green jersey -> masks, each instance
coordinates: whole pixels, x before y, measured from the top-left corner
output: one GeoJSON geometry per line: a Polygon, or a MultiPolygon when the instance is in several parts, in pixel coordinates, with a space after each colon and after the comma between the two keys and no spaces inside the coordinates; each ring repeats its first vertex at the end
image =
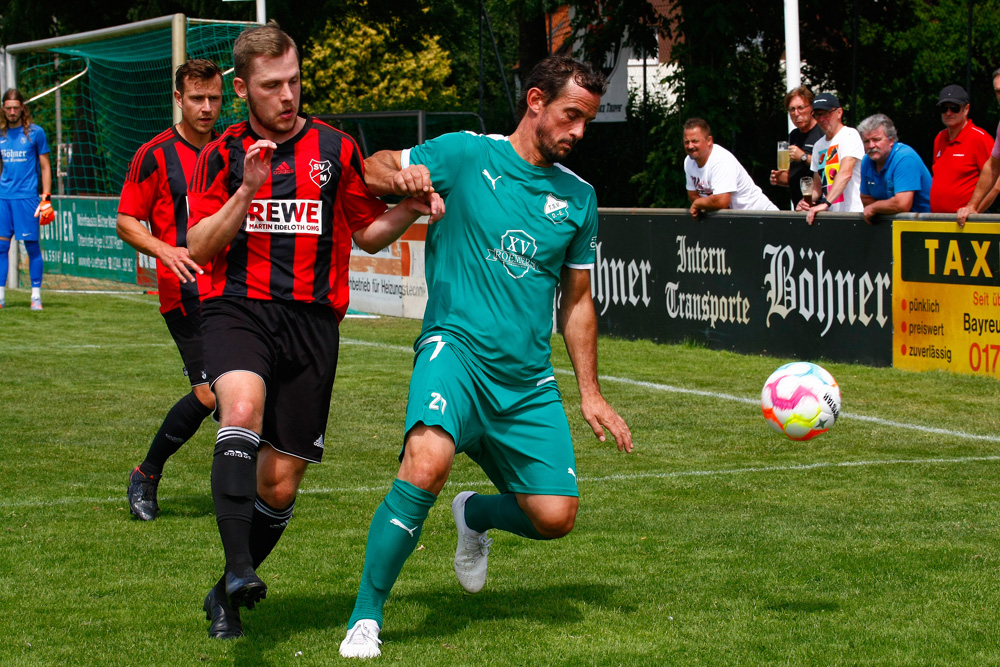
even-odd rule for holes
{"type": "Polygon", "coordinates": [[[489,377],[511,384],[534,383],[552,376],[550,339],[552,334],[554,296],[563,266],[588,270],[594,263],[598,221],[595,189],[563,166],[536,167],[517,155],[506,136],[456,133],[444,135],[402,153],[402,167],[421,163],[428,168],[435,188],[446,201],[446,216],[429,227],[425,249],[425,272],[429,295],[418,345],[433,335],[463,348],[489,377]]]}

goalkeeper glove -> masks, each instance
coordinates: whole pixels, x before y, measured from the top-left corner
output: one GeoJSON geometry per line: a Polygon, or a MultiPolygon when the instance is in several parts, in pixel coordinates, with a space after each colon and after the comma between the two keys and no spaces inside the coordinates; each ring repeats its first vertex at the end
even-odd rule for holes
{"type": "Polygon", "coordinates": [[[56,216],[50,201],[50,196],[48,193],[44,193],[34,213],[34,217],[38,217],[40,225],[47,225],[51,223],[56,216]]]}

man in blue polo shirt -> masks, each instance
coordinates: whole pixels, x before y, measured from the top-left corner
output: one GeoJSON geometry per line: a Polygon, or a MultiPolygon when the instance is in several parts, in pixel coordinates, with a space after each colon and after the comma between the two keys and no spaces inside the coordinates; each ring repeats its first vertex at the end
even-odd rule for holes
{"type": "Polygon", "coordinates": [[[873,224],[875,215],[889,215],[905,212],[930,212],[929,200],[932,181],[931,174],[915,151],[910,147],[897,140],[897,131],[891,120],[883,114],[875,114],[862,121],[857,128],[862,138],[866,154],[862,161],[860,190],[864,217],[869,224],[873,224]]]}

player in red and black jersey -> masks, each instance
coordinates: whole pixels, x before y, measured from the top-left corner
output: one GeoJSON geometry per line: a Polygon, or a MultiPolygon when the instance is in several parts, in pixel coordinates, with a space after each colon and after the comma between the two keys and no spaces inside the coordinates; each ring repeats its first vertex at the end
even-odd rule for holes
{"type": "Polygon", "coordinates": [[[206,358],[220,424],[212,471],[212,488],[218,526],[226,556],[224,575],[204,599],[212,637],[224,638],[242,635],[239,607],[251,608],[266,595],[266,586],[254,571],[273,549],[292,515],[296,494],[308,463],[321,461],[338,349],[339,323],[347,309],[350,241],[372,253],[394,241],[419,215],[430,214],[432,222],[443,215],[443,200],[433,192],[405,200],[389,211],[364,185],[361,156],[353,139],[313,118],[299,115],[300,74],[296,44],[273,23],[243,31],[234,44],[234,89],[249,105],[249,121],[233,126],[201,152],[191,184],[188,246],[194,261],[212,264],[212,286],[203,303],[206,358]]]}
{"type": "Polygon", "coordinates": [[[186,247],[187,221],[187,188],[199,151],[217,135],[212,129],[220,115],[222,98],[222,72],[213,61],[198,59],[185,62],[176,70],[174,98],[181,111],[181,121],[140,147],[132,160],[121,195],[117,219],[117,232],[121,239],[143,254],[155,257],[160,311],[180,352],[192,389],[171,408],[154,438],[145,459],[130,473],[127,493],[131,514],[142,520],[154,520],[158,512],[157,489],[164,464],[198,429],[216,405],[205,370],[201,326],[200,291],[206,291],[210,283],[208,276],[190,256],[186,247]]]}

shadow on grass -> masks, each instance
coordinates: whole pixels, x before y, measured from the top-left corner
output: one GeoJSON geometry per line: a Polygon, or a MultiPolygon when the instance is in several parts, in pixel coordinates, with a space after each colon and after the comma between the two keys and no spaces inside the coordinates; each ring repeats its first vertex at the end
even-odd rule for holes
{"type": "Polygon", "coordinates": [[[215,515],[214,503],[210,492],[203,495],[191,495],[165,496],[159,502],[161,511],[157,518],[196,518],[215,515]]]}
{"type": "MultiPolygon", "coordinates": [[[[420,606],[427,612],[418,625],[396,630],[390,627],[383,633],[386,639],[397,642],[426,637],[445,638],[469,630],[470,625],[510,619],[522,619],[554,625],[576,623],[584,619],[584,612],[578,608],[578,603],[601,606],[612,604],[616,588],[607,585],[585,584],[534,587],[496,592],[485,592],[472,596],[450,589],[439,592],[421,592],[390,598],[389,605],[406,603],[420,606]]],[[[328,631],[341,638],[354,605],[354,595],[330,594],[326,595],[283,595],[265,600],[254,610],[240,610],[248,640],[239,640],[233,644],[234,665],[270,665],[265,656],[276,646],[307,630],[328,631]]]]}
{"type": "Polygon", "coordinates": [[[580,622],[585,614],[578,608],[579,603],[598,606],[611,605],[616,588],[601,584],[575,584],[571,585],[533,586],[511,590],[487,591],[472,595],[451,589],[439,593],[429,591],[399,596],[398,601],[419,605],[427,611],[420,625],[395,632],[389,627],[386,635],[391,639],[401,641],[415,637],[445,637],[468,629],[472,624],[513,619],[522,619],[554,625],[580,622]]]}
{"type": "MultiPolygon", "coordinates": [[[[327,631],[334,634],[338,645],[346,629],[347,620],[354,606],[354,595],[333,594],[321,595],[271,595],[252,610],[241,609],[241,617],[246,637],[233,642],[231,654],[234,658],[233,665],[288,665],[287,656],[271,662],[268,657],[276,646],[307,630],[327,631]]],[[[339,659],[338,655],[329,657],[339,659]]]]}

